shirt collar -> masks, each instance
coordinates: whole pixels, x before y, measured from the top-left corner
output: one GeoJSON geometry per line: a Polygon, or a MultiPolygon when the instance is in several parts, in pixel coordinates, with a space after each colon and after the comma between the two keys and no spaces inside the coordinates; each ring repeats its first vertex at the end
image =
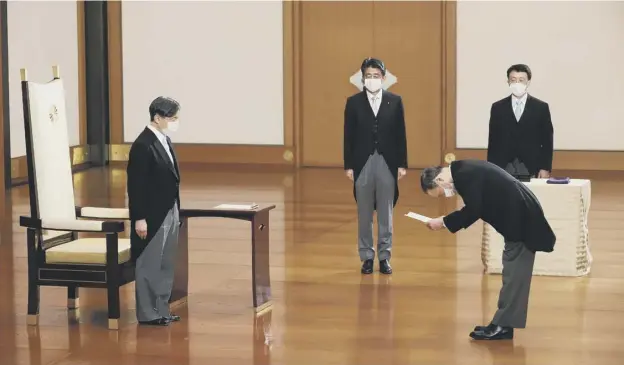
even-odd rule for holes
{"type": "Polygon", "coordinates": [[[383,94],[383,90],[379,90],[376,94],[374,94],[367,90],[366,92],[367,94],[368,99],[372,100],[375,96],[376,97],[381,100],[382,94],[383,94]]]}
{"type": "Polygon", "coordinates": [[[523,104],[527,104],[526,103],[528,97],[528,93],[526,93],[520,98],[519,98],[512,94],[512,100],[514,105],[515,105],[519,102],[523,104]]]}
{"type": "Polygon", "coordinates": [[[167,144],[167,139],[165,135],[160,131],[156,128],[151,125],[146,126],[153,132],[161,143],[166,144],[167,144]]]}

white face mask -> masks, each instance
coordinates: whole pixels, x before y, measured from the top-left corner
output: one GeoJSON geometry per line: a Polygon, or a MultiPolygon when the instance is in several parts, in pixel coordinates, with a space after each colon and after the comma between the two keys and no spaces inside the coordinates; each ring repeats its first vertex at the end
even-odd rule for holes
{"type": "Polygon", "coordinates": [[[381,79],[365,79],[365,86],[367,90],[374,93],[381,89],[382,81],[381,79]]]}
{"type": "Polygon", "coordinates": [[[169,121],[167,125],[167,131],[175,132],[178,131],[179,127],[179,121],[169,121]]]}
{"type": "Polygon", "coordinates": [[[448,198],[453,196],[456,194],[455,191],[453,183],[449,183],[449,187],[445,187],[441,185],[446,185],[446,183],[441,182],[443,181],[438,181],[437,183],[439,187],[441,187],[444,191],[444,196],[448,198]]]}
{"type": "Polygon", "coordinates": [[[455,193],[454,189],[446,188],[444,188],[444,193],[447,198],[451,197],[455,195],[455,193]]]}
{"type": "Polygon", "coordinates": [[[523,83],[511,83],[509,86],[513,95],[520,97],[524,95],[526,91],[527,87],[527,85],[523,83]]]}

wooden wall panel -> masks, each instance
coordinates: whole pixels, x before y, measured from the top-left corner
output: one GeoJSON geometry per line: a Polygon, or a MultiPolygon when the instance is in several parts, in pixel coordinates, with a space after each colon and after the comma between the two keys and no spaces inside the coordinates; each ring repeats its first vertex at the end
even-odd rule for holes
{"type": "Polygon", "coordinates": [[[358,70],[361,62],[366,57],[373,55],[373,2],[303,2],[301,12],[301,66],[302,144],[302,152],[303,166],[343,166],[343,120],[345,101],[348,96],[358,91],[348,80],[358,70]]]}
{"type": "MultiPolygon", "coordinates": [[[[299,38],[294,37],[294,48],[300,58],[298,86],[300,91],[299,122],[301,136],[297,150],[301,152],[301,166],[342,167],[343,114],[345,98],[357,91],[348,81],[364,57],[375,56],[384,60],[389,70],[398,77],[398,82],[390,90],[403,96],[406,110],[409,164],[413,169],[441,163],[446,153],[453,153],[457,159],[472,158],[485,159],[485,149],[457,149],[456,142],[456,5],[454,1],[434,2],[355,1],[351,2],[300,2],[301,21],[292,28],[302,34],[299,38]]],[[[598,151],[554,151],[554,170],[624,170],[624,152],[598,151]]]]}
{"type": "MultiPolygon", "coordinates": [[[[284,34],[285,146],[262,146],[196,145],[180,147],[188,153],[189,162],[268,164],[299,166],[342,167],[343,114],[346,97],[358,91],[347,80],[356,71],[362,59],[368,56],[375,56],[384,60],[390,71],[400,79],[390,90],[403,96],[405,103],[410,167],[415,168],[441,163],[446,153],[454,153],[457,158],[485,158],[485,150],[457,149],[455,144],[456,40],[456,5],[454,1],[438,2],[345,1],[328,2],[296,2],[284,1],[284,34]]],[[[128,146],[123,145],[121,25],[121,2],[109,2],[109,62],[111,82],[111,144],[122,148],[111,149],[113,160],[125,160],[128,146]]],[[[582,151],[556,151],[554,161],[555,169],[624,170],[624,152],[582,151]]],[[[18,179],[23,178],[24,158],[12,161],[13,169],[1,172],[18,179]]],[[[85,117],[81,97],[81,145],[85,137],[85,117]]],[[[84,32],[82,4],[79,0],[79,35],[84,32]]],[[[79,64],[83,88],[84,59],[79,64]]],[[[82,54],[85,45],[78,43],[82,54]]],[[[84,149],[78,148],[73,154],[84,149]]]]}
{"type": "Polygon", "coordinates": [[[442,2],[375,2],[374,11],[374,54],[385,62],[388,70],[398,78],[398,82],[389,89],[402,96],[405,108],[408,150],[408,163],[411,168],[419,168],[439,163],[441,159],[442,79],[442,2]]]}
{"type": "Polygon", "coordinates": [[[81,146],[87,145],[87,119],[86,82],[86,68],[85,33],[85,7],[84,0],[78,0],[77,3],[78,32],[77,30],[78,40],[78,52],[79,60],[78,64],[79,70],[78,72],[79,76],[79,135],[80,137],[79,142],[81,146]]]}
{"type": "Polygon", "coordinates": [[[382,59],[390,72],[398,77],[398,82],[389,89],[402,96],[405,105],[408,140],[408,157],[410,167],[423,167],[441,161],[442,69],[442,4],[438,2],[307,2],[303,4],[301,25],[302,61],[302,140],[303,166],[343,166],[343,112],[346,98],[358,91],[348,80],[357,71],[364,57],[373,56],[382,59]]]}
{"type": "Polygon", "coordinates": [[[5,200],[5,190],[10,187],[6,177],[10,172],[10,149],[8,145],[10,144],[10,129],[8,117],[8,84],[4,70],[8,69],[7,48],[7,26],[6,22],[7,16],[6,11],[8,3],[4,2],[0,4],[0,215],[2,217],[5,200]]]}
{"type": "Polygon", "coordinates": [[[122,2],[111,1],[107,3],[108,39],[108,56],[109,78],[109,116],[110,120],[109,125],[109,144],[123,144],[123,55],[121,18],[122,2]]]}

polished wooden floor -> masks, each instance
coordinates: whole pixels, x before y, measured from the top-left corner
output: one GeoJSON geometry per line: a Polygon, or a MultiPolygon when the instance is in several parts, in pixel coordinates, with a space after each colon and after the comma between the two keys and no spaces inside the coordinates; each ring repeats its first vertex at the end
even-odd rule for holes
{"type": "MultiPolygon", "coordinates": [[[[224,202],[276,203],[271,220],[271,270],[274,301],[273,311],[255,319],[250,297],[251,275],[248,226],[243,222],[220,219],[192,220],[190,224],[190,294],[188,304],[176,310],[184,320],[167,328],[139,328],[134,317],[134,285],[124,286],[121,331],[107,331],[104,290],[81,290],[81,309],[75,313],[66,311],[66,291],[60,288],[42,288],[39,328],[26,326],[27,279],[25,233],[18,223],[18,215],[29,213],[27,186],[12,189],[4,208],[0,246],[0,365],[75,365],[118,364],[181,365],[190,364],[213,365],[263,364],[310,365],[440,364],[615,365],[624,363],[624,179],[622,174],[575,173],[592,179],[590,235],[594,263],[591,274],[584,278],[534,277],[527,329],[517,331],[514,342],[473,343],[467,335],[474,325],[487,323],[494,312],[501,279],[498,275],[483,275],[480,254],[480,224],[455,236],[445,232],[432,232],[401,215],[411,209],[434,217],[454,208],[458,202],[430,199],[418,190],[418,171],[412,171],[400,182],[401,197],[395,212],[394,275],[360,275],[356,246],[356,212],[350,184],[337,169],[305,169],[295,173],[185,166],[183,170],[182,203],[210,206],[224,202]]],[[[75,175],[76,203],[80,205],[121,207],[125,205],[125,171],[122,166],[105,169],[92,169],[75,175]]]]}

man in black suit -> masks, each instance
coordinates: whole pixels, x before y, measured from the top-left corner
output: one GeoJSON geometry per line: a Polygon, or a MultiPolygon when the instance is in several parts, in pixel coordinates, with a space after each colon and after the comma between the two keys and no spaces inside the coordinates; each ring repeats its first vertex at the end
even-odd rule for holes
{"type": "Polygon", "coordinates": [[[511,95],[492,104],[490,115],[487,160],[506,170],[514,176],[530,176],[542,178],[549,178],[552,169],[553,149],[553,128],[549,105],[545,102],[526,93],[532,78],[532,73],[528,65],[518,64],[510,67],[507,71],[507,81],[511,91],[511,95]]]}
{"type": "Polygon", "coordinates": [[[452,233],[467,228],[480,219],[488,223],[505,238],[505,244],[503,255],[502,288],[500,292],[497,312],[488,326],[477,326],[470,335],[473,339],[484,340],[513,339],[513,328],[525,328],[527,315],[530,287],[535,256],[535,251],[552,252],[556,238],[544,215],[542,208],[538,200],[528,187],[494,164],[479,160],[464,160],[454,162],[448,167],[439,166],[425,169],[421,176],[421,187],[424,192],[433,197],[445,196],[450,197],[457,193],[462,197],[465,206],[461,209],[442,217],[431,220],[426,224],[431,230],[446,228],[452,233]]]}
{"type": "Polygon", "coordinates": [[[375,255],[372,232],[373,214],[377,210],[378,232],[378,255],[380,273],[391,274],[392,270],[390,263],[392,244],[392,213],[399,196],[398,180],[405,176],[407,167],[407,147],[403,105],[401,97],[382,89],[382,84],[385,79],[386,69],[383,61],[368,57],[361,64],[362,81],[364,85],[364,90],[348,98],[346,104],[344,114],[344,169],[347,176],[354,184],[354,196],[357,203],[358,215],[358,240],[359,256],[362,263],[361,273],[372,274],[375,255]]]}
{"type": "Polygon", "coordinates": [[[174,321],[179,321],[180,317],[169,313],[169,301],[173,285],[174,265],[178,241],[180,196],[179,191],[180,175],[176,158],[170,137],[164,135],[165,131],[176,131],[179,124],[178,117],[180,106],[177,101],[164,97],[158,97],[149,106],[150,122],[131,146],[127,168],[127,189],[131,224],[133,228],[131,235],[131,248],[132,258],[136,265],[136,310],[138,323],[165,326],[174,321]]]}

